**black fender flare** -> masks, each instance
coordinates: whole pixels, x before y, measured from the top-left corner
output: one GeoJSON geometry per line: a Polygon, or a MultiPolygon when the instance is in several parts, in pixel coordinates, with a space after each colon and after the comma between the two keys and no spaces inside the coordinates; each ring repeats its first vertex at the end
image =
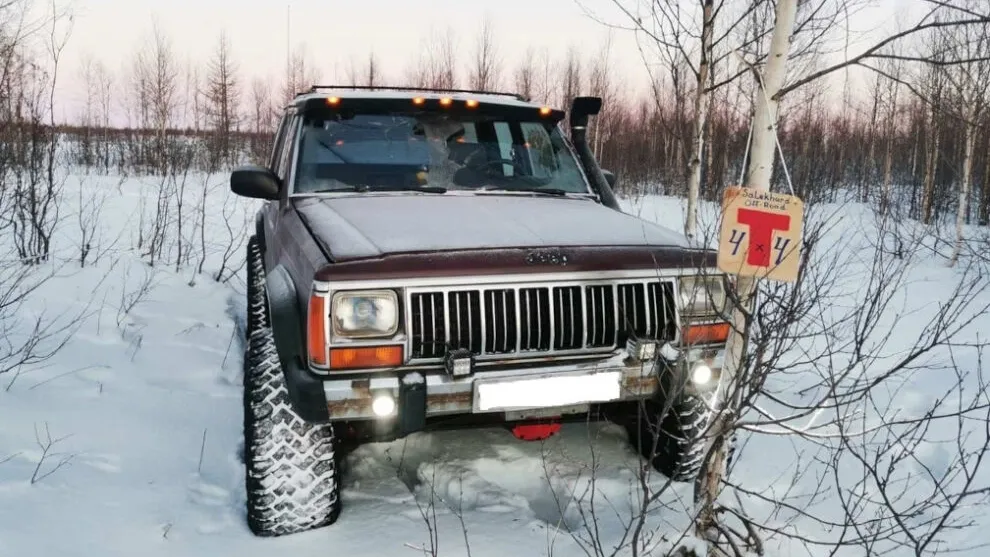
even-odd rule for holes
{"type": "Polygon", "coordinates": [[[309,370],[304,354],[305,336],[303,328],[303,312],[299,306],[296,288],[288,271],[282,265],[278,265],[267,274],[266,285],[270,319],[277,352],[282,367],[291,404],[298,415],[304,420],[310,422],[320,422],[329,420],[328,409],[321,379],[309,370]]]}
{"type": "Polygon", "coordinates": [[[255,218],[256,237],[258,238],[259,243],[262,253],[265,253],[266,244],[263,211],[259,209],[256,213],[255,218]]]}

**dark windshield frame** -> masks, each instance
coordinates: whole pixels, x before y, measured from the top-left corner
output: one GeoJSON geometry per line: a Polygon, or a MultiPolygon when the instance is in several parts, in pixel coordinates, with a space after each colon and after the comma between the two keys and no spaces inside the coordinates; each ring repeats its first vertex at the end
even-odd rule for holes
{"type": "MultiPolygon", "coordinates": [[[[369,193],[396,191],[390,188],[373,188],[362,190],[351,187],[342,187],[339,191],[308,191],[299,189],[300,174],[299,170],[304,154],[304,135],[306,126],[314,120],[348,118],[353,115],[372,115],[420,118],[424,117],[448,117],[457,122],[484,122],[518,124],[517,129],[528,123],[540,125],[550,138],[557,162],[566,158],[567,174],[573,177],[567,183],[569,195],[596,197],[585,170],[570,140],[559,124],[562,114],[557,111],[547,114],[537,111],[531,106],[514,106],[498,107],[488,106],[487,110],[410,110],[407,103],[406,109],[398,110],[394,102],[377,105],[365,105],[351,111],[321,107],[300,112],[300,124],[296,130],[296,148],[292,163],[294,171],[287,191],[288,195],[315,195],[362,192],[369,193]],[[506,108],[501,111],[494,108],[506,108]],[[569,191],[572,186],[575,191],[569,191]]],[[[502,187],[476,188],[455,186],[449,189],[466,192],[511,193],[515,189],[525,193],[525,187],[502,187]]],[[[556,189],[553,183],[543,184],[535,183],[533,190],[545,185],[549,189],[556,189]]],[[[516,181],[521,183],[526,177],[535,179],[535,175],[522,175],[516,181]]],[[[511,145],[518,145],[518,138],[514,136],[511,145]]],[[[554,176],[550,180],[559,178],[554,176]]]]}

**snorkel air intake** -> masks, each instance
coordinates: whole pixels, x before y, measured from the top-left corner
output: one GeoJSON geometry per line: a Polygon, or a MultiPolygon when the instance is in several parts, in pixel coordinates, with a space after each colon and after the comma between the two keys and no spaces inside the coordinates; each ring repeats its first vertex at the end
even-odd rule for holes
{"type": "Polygon", "coordinates": [[[571,131],[571,139],[581,163],[590,179],[593,190],[597,193],[603,204],[617,211],[621,211],[619,204],[588,143],[587,136],[587,127],[589,120],[589,116],[596,115],[600,112],[602,101],[600,97],[583,96],[573,98],[569,119],[571,131]]]}

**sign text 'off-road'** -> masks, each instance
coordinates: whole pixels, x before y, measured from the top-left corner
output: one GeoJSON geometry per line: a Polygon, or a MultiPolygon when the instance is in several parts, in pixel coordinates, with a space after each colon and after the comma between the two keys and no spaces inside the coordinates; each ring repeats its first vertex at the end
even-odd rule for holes
{"type": "Polygon", "coordinates": [[[738,187],[728,187],[724,193],[722,207],[723,213],[718,255],[718,266],[723,272],[789,282],[795,281],[798,275],[803,219],[803,202],[795,196],[738,187]]]}

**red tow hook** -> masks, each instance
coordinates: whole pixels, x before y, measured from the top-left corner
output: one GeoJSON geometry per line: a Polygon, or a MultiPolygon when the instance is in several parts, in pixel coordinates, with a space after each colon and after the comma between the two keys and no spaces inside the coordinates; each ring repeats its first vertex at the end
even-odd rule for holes
{"type": "Polygon", "coordinates": [[[513,435],[518,439],[525,441],[537,441],[547,439],[556,433],[561,429],[561,423],[557,421],[553,418],[549,423],[543,422],[533,422],[517,424],[511,430],[513,435]]]}

